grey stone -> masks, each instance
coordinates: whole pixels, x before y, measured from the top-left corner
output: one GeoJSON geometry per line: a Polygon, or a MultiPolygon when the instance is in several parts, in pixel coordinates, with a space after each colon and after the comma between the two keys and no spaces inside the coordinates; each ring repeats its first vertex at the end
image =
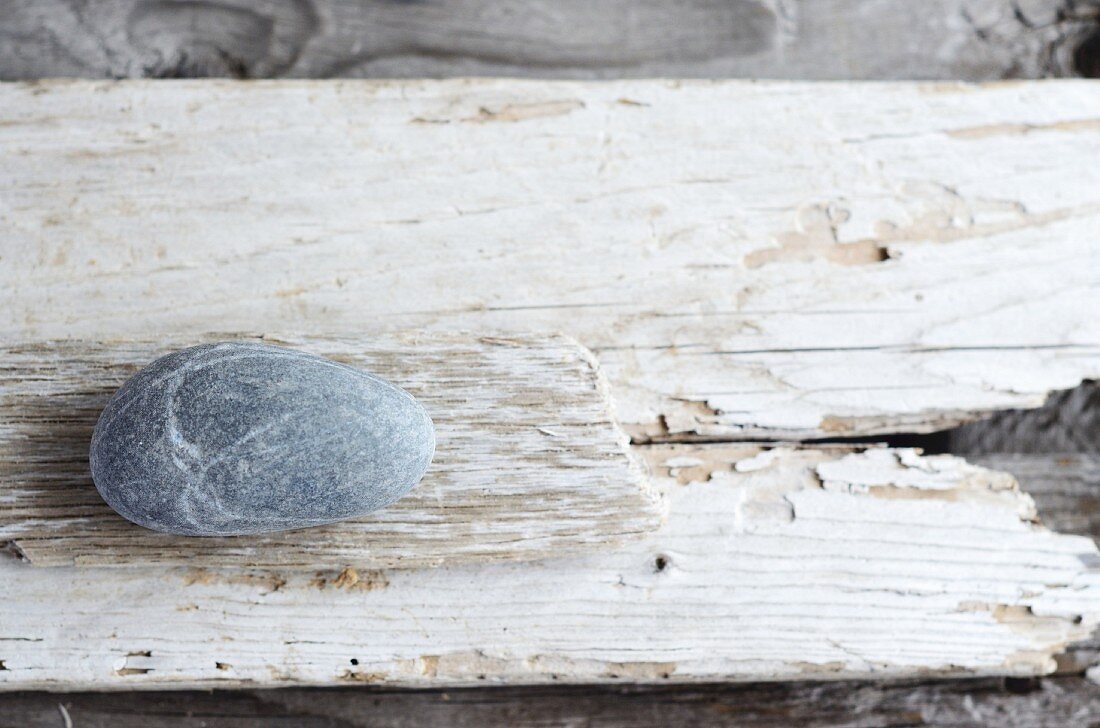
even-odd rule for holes
{"type": "Polygon", "coordinates": [[[126,382],[106,405],[93,434],[90,457],[94,484],[108,504],[128,520],[157,531],[194,536],[242,535],[314,526],[359,516],[390,504],[408,492],[423,476],[435,451],[433,422],[410,394],[369,373],[314,355],[267,345],[231,342],[191,347],[158,359],[126,382]]]}

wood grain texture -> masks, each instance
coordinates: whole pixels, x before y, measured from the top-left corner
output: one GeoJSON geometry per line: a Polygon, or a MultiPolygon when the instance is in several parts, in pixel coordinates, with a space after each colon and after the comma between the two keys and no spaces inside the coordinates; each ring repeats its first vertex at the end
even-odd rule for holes
{"type": "Polygon", "coordinates": [[[1086,535],[1100,541],[1100,456],[1095,454],[1057,453],[1052,455],[1020,454],[992,454],[973,457],[973,462],[987,467],[1012,473],[1035,501],[1045,525],[1056,531],[1086,535]]]}
{"type": "MultiPolygon", "coordinates": [[[[979,465],[1012,473],[1025,491],[1033,498],[1043,523],[1055,531],[1087,536],[1100,544],[1100,458],[1096,454],[1067,452],[1046,455],[1028,454],[988,454],[972,458],[979,465]]],[[[1072,644],[1063,653],[1056,656],[1059,673],[1081,673],[1100,664],[1100,633],[1094,633],[1089,639],[1072,644]]],[[[1082,439],[1096,437],[1100,433],[1093,412],[1084,412],[1073,408],[1079,397],[1058,397],[1056,401],[1067,404],[1067,412],[1060,421],[1071,424],[1075,413],[1078,419],[1077,435],[1082,439]]],[[[991,422],[991,437],[982,439],[987,443],[998,441],[1009,446],[1014,442],[1003,439],[1006,431],[1003,423],[991,422]]],[[[1019,423],[1023,413],[1007,413],[997,419],[1009,419],[1019,423]]],[[[969,435],[977,436],[976,427],[971,425],[969,435]]],[[[1030,447],[1021,436],[1020,447],[1030,447]]],[[[1058,435],[1047,435],[1052,440],[1058,435]]]]}
{"type": "Polygon", "coordinates": [[[67,695],[20,693],[0,695],[0,725],[4,728],[63,728],[62,708],[77,728],[405,728],[422,725],[462,728],[576,726],[596,728],[635,728],[639,726],[737,726],[741,728],[887,728],[1047,728],[1090,727],[1100,724],[1100,687],[1080,677],[1049,679],[978,679],[913,683],[864,683],[710,685],[689,687],[557,686],[418,691],[375,689],[299,689],[115,694],[89,693],[67,695]]]}
{"type": "Polygon", "coordinates": [[[1096,549],[1091,539],[1053,534],[1034,524],[1033,503],[1004,477],[949,458],[923,459],[908,451],[780,447],[733,442],[935,430],[1003,408],[1032,406],[1100,371],[1097,250],[1100,97],[1084,82],[994,85],[451,81],[447,82],[30,84],[0,87],[1,337],[27,338],[187,335],[222,327],[372,336],[397,329],[566,332],[597,352],[620,417],[649,461],[671,511],[658,531],[621,549],[519,565],[493,564],[355,574],[213,569],[36,570],[14,561],[0,563],[1,680],[6,687],[103,688],[377,683],[420,686],[547,682],[670,682],[1046,672],[1067,642],[1087,636],[1097,619],[1096,549]]]}
{"type": "Polygon", "coordinates": [[[1100,578],[1090,566],[1099,558],[1092,539],[1054,534],[1035,524],[1032,503],[1007,475],[982,470],[950,456],[920,457],[914,451],[878,449],[857,453],[730,445],[673,445],[645,449],[670,507],[668,521],[654,534],[616,549],[527,563],[376,572],[366,583],[351,583],[339,574],[173,568],[112,570],[38,569],[10,560],[0,562],[1,687],[7,688],[82,689],[365,683],[420,686],[593,682],[655,682],[986,674],[1030,675],[1055,670],[1054,655],[1072,640],[1085,638],[1100,619],[1100,578]]]}
{"type": "Polygon", "coordinates": [[[617,0],[420,0],[411,3],[392,0],[95,0],[6,0],[0,7],[0,78],[11,80],[61,76],[140,77],[213,76],[263,78],[518,76],[565,78],[678,77],[748,77],[822,79],[970,79],[1031,78],[1093,72],[1097,56],[1090,43],[1098,29],[1096,0],[923,0],[917,4],[880,0],[617,0]]]}
{"type": "Polygon", "coordinates": [[[410,334],[368,338],[264,337],[264,341],[309,351],[371,371],[405,388],[424,404],[435,422],[439,450],[427,476],[406,498],[369,516],[323,527],[257,536],[226,538],[188,538],[156,533],[124,521],[102,501],[87,472],[90,434],[107,399],[136,370],[164,353],[198,343],[247,337],[209,334],[142,341],[64,341],[0,346],[0,541],[9,540],[32,564],[118,566],[162,564],[231,567],[317,568],[350,566],[365,569],[430,566],[464,561],[546,557],[585,548],[604,548],[657,527],[660,510],[639,466],[627,455],[625,438],[612,419],[605,389],[590,353],[564,337],[504,338],[410,334]]]}
{"type": "MultiPolygon", "coordinates": [[[[953,452],[967,455],[975,462],[984,466],[1013,473],[1025,491],[1033,497],[1044,525],[1060,532],[1086,535],[1100,542],[1100,440],[1100,383],[1087,382],[1076,388],[1052,394],[1043,407],[1032,410],[1000,412],[986,420],[965,425],[951,432],[948,439],[953,452]]],[[[1075,643],[1057,658],[1060,672],[1081,673],[1090,669],[1096,674],[1100,668],[1100,634],[1095,634],[1088,640],[1075,643]]]]}
{"type": "Polygon", "coordinates": [[[596,352],[612,386],[618,414],[636,441],[696,438],[807,438],[935,430],[1002,408],[1039,406],[1050,392],[1100,375],[1100,267],[1087,264],[1099,254],[1100,96],[1087,81],[979,86],[667,82],[579,83],[500,81],[211,83],[205,82],[56,83],[0,86],[0,187],[4,266],[0,267],[0,335],[39,338],[201,332],[212,327],[369,334],[388,329],[566,332],[596,352]]]}

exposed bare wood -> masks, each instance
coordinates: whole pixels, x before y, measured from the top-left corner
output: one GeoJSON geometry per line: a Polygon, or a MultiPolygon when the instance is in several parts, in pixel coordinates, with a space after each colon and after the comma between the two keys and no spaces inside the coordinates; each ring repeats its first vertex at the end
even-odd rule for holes
{"type": "Polygon", "coordinates": [[[201,2],[154,0],[7,0],[0,8],[0,78],[188,76],[265,77],[394,77],[515,76],[597,78],[649,76],[837,79],[1022,78],[1092,72],[1098,55],[1089,44],[1098,25],[1096,0],[922,0],[916,3],[857,0],[616,0],[422,0],[413,3],[382,0],[205,0],[201,2]]]}
{"type": "MultiPolygon", "coordinates": [[[[100,342],[72,341],[0,346],[0,541],[9,540],[33,564],[117,566],[172,564],[187,566],[380,569],[398,566],[409,568],[467,561],[543,557],[586,548],[605,548],[656,527],[661,514],[642,473],[627,454],[625,439],[611,417],[605,390],[590,354],[565,337],[505,338],[413,334],[370,338],[265,337],[270,341],[313,352],[372,371],[404,387],[422,401],[435,421],[440,448],[425,480],[398,503],[363,518],[323,527],[260,536],[198,539],[159,534],[126,522],[104,503],[91,483],[87,459],[91,430],[107,399],[124,380],[160,354],[189,345],[228,337],[210,334],[192,337],[159,336],[156,340],[100,342]]],[[[348,587],[365,588],[367,572],[347,571],[348,587]]]]}

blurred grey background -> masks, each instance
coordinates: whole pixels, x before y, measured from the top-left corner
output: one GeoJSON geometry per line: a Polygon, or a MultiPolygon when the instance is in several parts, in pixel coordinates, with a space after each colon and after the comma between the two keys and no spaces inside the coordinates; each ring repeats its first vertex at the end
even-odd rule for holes
{"type": "Polygon", "coordinates": [[[490,75],[567,78],[611,78],[656,76],[797,79],[938,79],[981,80],[1100,75],[1100,0],[0,0],[0,80],[17,80],[59,76],[101,78],[232,76],[238,78],[431,77],[490,75]]]}

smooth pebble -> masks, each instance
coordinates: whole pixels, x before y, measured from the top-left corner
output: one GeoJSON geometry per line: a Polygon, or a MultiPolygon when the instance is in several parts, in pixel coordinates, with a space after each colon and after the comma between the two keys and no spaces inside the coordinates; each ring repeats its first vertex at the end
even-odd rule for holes
{"type": "Polygon", "coordinates": [[[422,478],[434,454],[435,440],[432,422],[422,406],[407,392],[367,372],[311,354],[258,343],[227,342],[193,347],[161,357],[126,382],[107,404],[95,427],[89,460],[95,485],[108,504],[128,520],[156,531],[193,536],[241,535],[301,528],[334,522],[366,514],[401,498],[422,478]]]}

